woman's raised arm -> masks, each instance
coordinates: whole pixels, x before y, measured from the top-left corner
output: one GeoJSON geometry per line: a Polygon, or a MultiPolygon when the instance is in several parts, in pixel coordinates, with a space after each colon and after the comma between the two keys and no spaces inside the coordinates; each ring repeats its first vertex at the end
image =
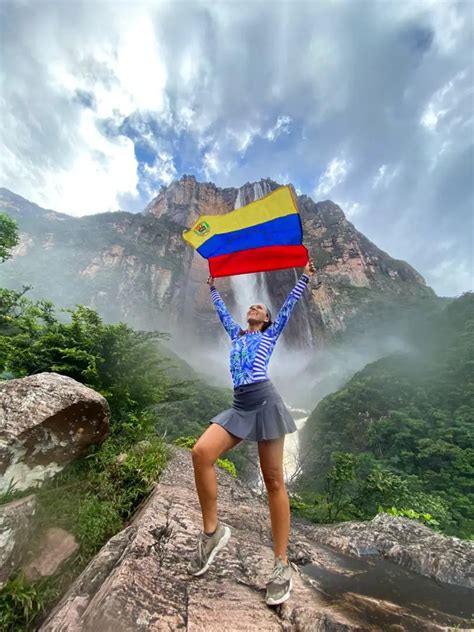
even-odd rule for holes
{"type": "Polygon", "coordinates": [[[304,290],[309,283],[310,279],[315,273],[314,263],[312,259],[309,259],[300,278],[293,289],[292,289],[271,326],[265,330],[265,334],[270,335],[276,340],[282,332],[288,321],[294,307],[303,294],[304,290]]]}
{"type": "Polygon", "coordinates": [[[214,285],[214,280],[212,276],[209,276],[207,282],[210,287],[210,293],[211,299],[216,309],[218,316],[232,341],[237,336],[241,328],[233,319],[228,311],[224,302],[214,285]]]}

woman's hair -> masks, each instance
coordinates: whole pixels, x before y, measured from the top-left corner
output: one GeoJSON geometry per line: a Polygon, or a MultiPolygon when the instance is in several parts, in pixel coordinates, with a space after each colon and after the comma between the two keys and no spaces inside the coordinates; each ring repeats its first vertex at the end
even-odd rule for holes
{"type": "Polygon", "coordinates": [[[270,319],[269,321],[264,323],[261,330],[262,332],[266,330],[269,326],[273,324],[273,322],[270,317],[270,319]]]}

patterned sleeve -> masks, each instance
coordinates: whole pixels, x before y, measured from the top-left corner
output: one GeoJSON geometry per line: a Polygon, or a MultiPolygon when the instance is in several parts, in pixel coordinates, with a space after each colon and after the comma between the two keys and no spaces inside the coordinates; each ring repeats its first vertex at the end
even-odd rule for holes
{"type": "Polygon", "coordinates": [[[285,302],[278,313],[272,325],[265,330],[265,334],[272,336],[276,340],[282,332],[288,321],[294,307],[303,294],[304,290],[308,284],[310,279],[308,275],[302,274],[295,287],[292,289],[285,302]]]}
{"type": "Polygon", "coordinates": [[[211,298],[214,305],[216,309],[218,315],[224,327],[232,340],[237,336],[241,328],[232,318],[228,311],[226,306],[223,300],[220,296],[217,290],[213,285],[210,289],[211,298]]]}

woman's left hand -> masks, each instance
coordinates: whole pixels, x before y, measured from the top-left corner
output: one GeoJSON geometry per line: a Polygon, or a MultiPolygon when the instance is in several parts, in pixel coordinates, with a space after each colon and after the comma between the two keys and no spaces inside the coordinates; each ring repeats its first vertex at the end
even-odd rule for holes
{"type": "Polygon", "coordinates": [[[311,277],[314,275],[315,271],[314,261],[310,258],[307,263],[303,271],[303,273],[311,277]]]}

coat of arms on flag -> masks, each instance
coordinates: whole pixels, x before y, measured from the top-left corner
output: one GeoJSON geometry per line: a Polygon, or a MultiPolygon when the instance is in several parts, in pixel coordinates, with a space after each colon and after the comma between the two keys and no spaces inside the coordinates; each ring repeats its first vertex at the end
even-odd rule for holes
{"type": "Polygon", "coordinates": [[[290,186],[282,186],[260,199],[224,215],[201,215],[191,229],[183,231],[183,239],[192,246],[208,261],[210,274],[215,278],[219,277],[305,266],[309,258],[307,249],[302,244],[302,225],[294,194],[290,186]]]}

